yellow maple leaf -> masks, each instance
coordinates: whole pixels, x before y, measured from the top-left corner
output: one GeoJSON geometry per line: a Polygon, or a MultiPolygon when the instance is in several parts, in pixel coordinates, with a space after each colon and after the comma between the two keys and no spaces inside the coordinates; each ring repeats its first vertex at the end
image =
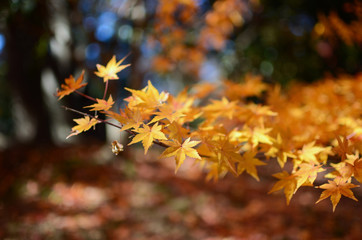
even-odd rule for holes
{"type": "Polygon", "coordinates": [[[231,140],[229,137],[222,134],[218,135],[213,136],[214,139],[207,143],[209,150],[215,154],[217,159],[220,166],[224,165],[236,176],[238,175],[236,169],[236,163],[242,161],[240,153],[240,146],[233,142],[231,140]]]}
{"type": "Polygon", "coordinates": [[[254,148],[260,143],[262,143],[271,145],[273,144],[272,137],[266,134],[268,133],[273,129],[269,128],[268,129],[256,127],[252,130],[252,135],[251,139],[252,145],[254,148]]]}
{"type": "Polygon", "coordinates": [[[132,94],[132,98],[125,99],[129,102],[129,107],[132,108],[137,107],[141,107],[150,109],[154,110],[155,107],[157,107],[165,102],[168,98],[168,93],[163,92],[159,93],[159,91],[152,85],[151,81],[148,81],[148,86],[147,86],[141,90],[135,90],[127,88],[125,88],[126,90],[131,92],[132,94]]]}
{"type": "Polygon", "coordinates": [[[265,165],[267,164],[263,162],[256,158],[255,159],[256,152],[254,151],[247,151],[242,155],[242,159],[238,164],[237,170],[238,174],[241,174],[246,170],[247,173],[253,177],[258,181],[259,181],[259,178],[257,172],[256,166],[265,165]]]}
{"type": "Polygon", "coordinates": [[[72,120],[78,124],[72,128],[72,133],[66,137],[67,139],[72,136],[77,135],[82,132],[89,130],[92,126],[96,125],[99,121],[93,117],[91,120],[89,116],[85,116],[84,118],[74,119],[72,120]]]}
{"type": "Polygon", "coordinates": [[[288,150],[286,148],[280,135],[281,134],[278,134],[276,139],[273,142],[273,144],[268,150],[265,154],[265,156],[270,157],[276,157],[279,164],[281,168],[283,168],[286,162],[288,157],[290,158],[294,158],[297,157],[288,150]]]}
{"type": "Polygon", "coordinates": [[[303,185],[312,185],[317,177],[317,174],[326,170],[324,169],[323,169],[321,164],[317,165],[316,165],[313,163],[300,163],[302,164],[298,165],[299,169],[294,173],[297,177],[297,185],[296,189],[303,185]]]}
{"type": "Polygon", "coordinates": [[[277,113],[272,111],[269,106],[266,106],[258,104],[248,104],[239,116],[240,119],[245,121],[248,125],[253,125],[264,126],[266,121],[267,121],[272,118],[270,117],[275,117],[278,115],[277,113]]]}
{"type": "Polygon", "coordinates": [[[208,163],[206,166],[207,170],[208,168],[208,173],[206,177],[206,180],[209,181],[213,179],[214,182],[216,182],[220,179],[218,178],[223,178],[228,172],[228,167],[224,165],[221,165],[221,166],[216,162],[209,162],[210,159],[206,160],[204,160],[208,163]]]}
{"type": "Polygon", "coordinates": [[[65,96],[70,94],[78,89],[79,89],[87,85],[87,83],[82,83],[82,82],[84,78],[84,69],[81,74],[77,80],[76,81],[72,75],[70,75],[70,77],[65,79],[65,84],[61,84],[61,86],[62,90],[58,91],[60,90],[57,91],[57,95],[59,98],[58,100],[62,99],[65,96]]]}
{"type": "Polygon", "coordinates": [[[114,102],[111,95],[110,95],[108,100],[107,101],[103,99],[96,99],[97,101],[98,102],[89,106],[85,106],[84,108],[93,108],[89,110],[92,111],[106,111],[110,109],[113,106],[114,102]]]}
{"type": "Polygon", "coordinates": [[[333,211],[334,213],[336,207],[340,200],[341,196],[342,195],[343,195],[356,201],[358,201],[355,197],[353,193],[350,188],[358,187],[359,186],[345,181],[344,181],[340,178],[336,178],[334,181],[328,180],[328,183],[318,186],[318,188],[325,189],[316,203],[317,203],[329,197],[330,197],[333,207],[333,211]]]}
{"type": "Polygon", "coordinates": [[[203,108],[204,114],[206,118],[215,119],[221,117],[225,117],[231,119],[233,118],[237,109],[237,102],[235,101],[230,102],[227,98],[224,97],[220,100],[211,100],[212,103],[208,105],[203,108]]]}
{"type": "Polygon", "coordinates": [[[147,125],[143,123],[143,127],[139,127],[138,130],[133,130],[139,134],[135,135],[131,142],[127,145],[129,145],[142,141],[145,151],[145,155],[152,144],[154,140],[167,140],[166,136],[164,134],[161,130],[162,130],[162,126],[157,123],[155,123],[151,128],[147,125]]]}
{"type": "Polygon", "coordinates": [[[121,59],[120,61],[116,62],[116,59],[115,54],[107,64],[106,66],[103,66],[99,64],[96,65],[98,71],[94,73],[98,76],[102,78],[103,78],[104,82],[106,82],[109,80],[115,80],[120,78],[117,76],[117,72],[118,73],[127,67],[131,64],[121,65],[127,56],[121,59]]]}
{"type": "Polygon", "coordinates": [[[243,130],[239,131],[237,130],[233,130],[230,134],[231,138],[236,141],[241,142],[248,141],[250,144],[252,149],[253,148],[257,147],[260,143],[268,144],[266,145],[272,145],[274,140],[271,136],[267,135],[272,129],[273,128],[268,128],[260,127],[250,128],[249,126],[245,125],[244,124],[243,130]]]}
{"type": "Polygon", "coordinates": [[[175,109],[171,106],[167,105],[163,105],[159,107],[159,111],[154,113],[155,115],[155,116],[149,123],[149,124],[165,119],[169,120],[170,122],[171,123],[175,121],[184,116],[186,116],[181,112],[183,111],[175,111],[175,109]]]}
{"type": "Polygon", "coordinates": [[[303,146],[302,150],[299,150],[298,153],[298,159],[302,160],[302,161],[314,163],[318,164],[319,162],[317,159],[316,155],[326,150],[327,149],[323,147],[313,146],[315,145],[315,141],[313,141],[303,146]]]}
{"type": "Polygon", "coordinates": [[[200,141],[190,141],[190,138],[188,138],[181,144],[178,140],[163,142],[169,146],[161,155],[162,158],[168,157],[175,156],[176,163],[176,167],[175,172],[176,173],[179,168],[184,161],[186,157],[186,156],[197,159],[201,159],[201,158],[196,149],[192,148],[195,147],[198,143],[199,145],[200,141]]]}
{"type": "Polygon", "coordinates": [[[292,197],[296,191],[297,189],[297,176],[296,176],[293,174],[290,175],[288,172],[284,171],[283,172],[277,173],[273,175],[275,177],[279,179],[280,179],[273,187],[268,193],[271,193],[280,190],[284,188],[284,193],[286,198],[287,204],[288,206],[292,197]]]}

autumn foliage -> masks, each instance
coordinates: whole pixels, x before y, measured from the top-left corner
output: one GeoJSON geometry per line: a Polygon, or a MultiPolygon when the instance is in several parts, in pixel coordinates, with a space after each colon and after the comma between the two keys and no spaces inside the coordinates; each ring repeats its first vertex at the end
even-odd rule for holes
{"type": "MultiPolygon", "coordinates": [[[[359,186],[362,181],[362,122],[360,117],[362,112],[362,75],[352,76],[341,76],[337,79],[329,78],[311,85],[294,85],[284,92],[279,85],[266,85],[260,76],[247,75],[238,83],[225,80],[221,85],[213,85],[209,83],[201,83],[191,88],[182,90],[177,96],[156,89],[150,81],[142,90],[126,89],[131,95],[124,100],[126,104],[123,109],[114,109],[114,99],[109,95],[107,100],[107,88],[109,79],[116,79],[115,75],[129,65],[121,65],[124,59],[117,61],[114,56],[105,66],[98,65],[96,75],[102,78],[105,83],[104,99],[93,98],[77,91],[83,85],[83,72],[75,83],[72,75],[57,93],[59,98],[74,92],[93,100],[94,104],[83,107],[92,113],[76,111],[85,117],[73,120],[78,124],[73,129],[69,137],[88,130],[100,123],[110,123],[106,120],[99,119],[97,114],[103,114],[117,121],[118,125],[111,124],[121,131],[126,131],[133,137],[128,146],[141,142],[145,155],[154,144],[165,148],[159,157],[174,159],[176,172],[185,161],[194,161],[207,172],[206,180],[216,180],[228,173],[238,176],[244,172],[259,181],[258,168],[276,160],[281,170],[273,175],[277,180],[270,193],[283,190],[288,204],[299,188],[305,186],[323,190],[317,202],[330,197],[334,210],[342,195],[357,201],[351,189],[359,186]],[[257,98],[260,103],[256,104],[253,98],[257,98]]],[[[124,147],[115,140],[112,144],[112,149],[117,155],[124,147]]]]}

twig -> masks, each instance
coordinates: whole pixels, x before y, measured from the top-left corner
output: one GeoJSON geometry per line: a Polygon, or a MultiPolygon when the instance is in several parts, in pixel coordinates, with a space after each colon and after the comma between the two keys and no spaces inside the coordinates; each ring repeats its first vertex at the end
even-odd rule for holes
{"type": "MultiPolygon", "coordinates": [[[[62,106],[65,110],[74,112],[84,116],[88,116],[93,119],[97,119],[96,120],[109,125],[115,127],[119,129],[122,129],[122,126],[117,125],[107,121],[107,120],[100,119],[94,116],[87,113],[82,112],[75,109],[64,106],[62,106]]],[[[154,140],[153,143],[160,146],[165,148],[169,148],[171,146],[167,146],[169,145],[163,143],[156,140],[154,140]]],[[[134,131],[127,129],[126,132],[133,136],[137,135],[136,134],[134,131]]],[[[199,156],[208,158],[208,156],[202,155],[199,156]]]]}
{"type": "Polygon", "coordinates": [[[75,90],[75,94],[76,93],[82,96],[95,102],[97,102],[95,98],[89,96],[77,90],[75,90]]]}
{"type": "Polygon", "coordinates": [[[66,110],[71,111],[82,115],[84,116],[88,116],[93,119],[97,119],[95,120],[102,122],[106,124],[108,124],[119,129],[122,129],[122,126],[117,125],[107,121],[107,120],[100,119],[95,116],[91,115],[90,114],[79,111],[65,106],[61,106],[66,110]]]}

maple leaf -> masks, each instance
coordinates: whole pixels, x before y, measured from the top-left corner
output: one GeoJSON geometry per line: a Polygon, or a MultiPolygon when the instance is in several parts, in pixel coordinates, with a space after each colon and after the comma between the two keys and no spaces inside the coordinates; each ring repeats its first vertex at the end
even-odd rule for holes
{"type": "Polygon", "coordinates": [[[152,110],[165,102],[168,98],[169,94],[164,92],[159,93],[159,91],[152,85],[151,81],[148,81],[148,86],[147,86],[141,90],[135,90],[127,88],[125,88],[126,90],[131,92],[132,94],[132,98],[127,99],[129,103],[129,107],[131,108],[138,107],[142,107],[152,109],[152,110]]]}
{"type": "Polygon", "coordinates": [[[131,64],[121,65],[127,56],[121,59],[120,61],[116,62],[116,59],[115,54],[107,64],[106,66],[103,66],[99,64],[96,65],[98,71],[94,73],[98,76],[102,78],[103,78],[104,82],[106,82],[109,80],[115,80],[120,78],[117,76],[117,72],[118,73],[127,67],[131,64]]]}
{"type": "Polygon", "coordinates": [[[78,89],[79,89],[87,85],[87,83],[82,83],[82,82],[84,78],[84,69],[81,74],[77,80],[76,81],[72,75],[70,75],[70,77],[65,79],[65,84],[61,84],[61,86],[62,90],[60,91],[58,90],[57,92],[58,100],[62,99],[65,96],[70,94],[78,89]]]}
{"type": "MultiPolygon", "coordinates": [[[[218,162],[210,162],[210,161],[209,157],[208,159],[203,161],[207,162],[206,168],[208,169],[208,173],[206,177],[206,180],[209,181],[213,179],[214,182],[216,182],[220,179],[218,178],[223,178],[228,172],[228,167],[224,165],[219,166],[218,162]]],[[[202,159],[204,159],[203,157],[202,159]]]]}
{"type": "Polygon", "coordinates": [[[358,158],[360,159],[355,160],[353,165],[354,169],[354,176],[357,180],[358,181],[361,183],[362,183],[362,158],[358,158]]]}
{"type": "Polygon", "coordinates": [[[192,148],[195,146],[201,142],[202,141],[190,141],[190,138],[187,138],[182,144],[178,141],[177,140],[164,142],[166,144],[170,146],[161,154],[161,157],[164,158],[168,157],[175,156],[176,163],[176,167],[175,172],[176,173],[179,168],[184,161],[187,155],[188,156],[197,159],[201,159],[201,158],[196,149],[192,148]]]}
{"type": "Polygon", "coordinates": [[[267,164],[263,162],[256,158],[254,158],[256,154],[256,152],[254,151],[246,151],[242,156],[242,160],[238,163],[238,167],[237,169],[238,174],[241,174],[246,170],[247,173],[253,177],[258,181],[259,181],[259,178],[257,172],[256,166],[265,165],[267,164]]]}
{"type": "Polygon", "coordinates": [[[349,157],[344,161],[334,164],[335,163],[331,163],[331,167],[332,166],[337,170],[335,171],[330,173],[331,178],[332,178],[339,177],[346,181],[350,179],[354,174],[355,169],[358,165],[357,161],[356,164],[357,164],[355,167],[355,162],[358,158],[358,154],[357,156],[353,155],[346,155],[349,157]]]}
{"type": "Polygon", "coordinates": [[[333,180],[328,180],[328,183],[318,186],[318,188],[325,189],[316,203],[317,203],[329,197],[330,197],[333,207],[333,211],[334,213],[336,207],[340,200],[341,196],[342,195],[343,195],[356,201],[358,201],[355,197],[353,193],[350,189],[351,188],[357,187],[359,186],[345,181],[344,181],[340,178],[333,180]]]}
{"type": "Polygon", "coordinates": [[[113,106],[114,102],[111,95],[110,95],[108,100],[107,101],[103,99],[96,99],[97,101],[98,102],[94,104],[89,106],[85,106],[84,108],[93,108],[89,110],[92,111],[106,111],[110,109],[113,106]]]}
{"type": "Polygon", "coordinates": [[[303,163],[297,166],[300,168],[293,174],[298,177],[297,181],[297,185],[296,189],[297,189],[301,186],[306,184],[310,186],[312,186],[316,178],[318,173],[326,170],[321,167],[322,166],[321,164],[317,165],[316,165],[312,163],[303,163]]]}
{"type": "Polygon", "coordinates": [[[192,88],[194,93],[193,95],[197,98],[203,98],[215,91],[217,87],[216,85],[211,83],[205,82],[197,84],[192,88]]]}
{"type": "Polygon", "coordinates": [[[279,182],[276,182],[272,189],[268,192],[269,194],[276,191],[280,190],[284,188],[284,193],[286,198],[287,204],[288,206],[292,197],[296,191],[297,189],[297,176],[293,174],[290,175],[288,172],[284,171],[283,172],[277,173],[273,175],[275,177],[281,180],[277,181],[279,182]]]}
{"type": "Polygon", "coordinates": [[[225,91],[224,95],[228,97],[233,100],[242,98],[250,96],[260,96],[263,91],[267,89],[267,85],[262,82],[262,77],[260,76],[254,76],[250,74],[247,74],[244,79],[245,83],[237,83],[230,81],[226,80],[224,81],[225,91]]]}
{"type": "Polygon", "coordinates": [[[155,116],[150,123],[162,120],[162,119],[166,119],[170,121],[170,123],[176,121],[181,124],[185,123],[187,121],[191,121],[198,117],[199,117],[200,113],[195,113],[191,107],[194,101],[195,100],[187,95],[187,89],[182,90],[177,96],[178,97],[169,96],[166,103],[159,106],[158,108],[159,112],[155,112],[155,116]]]}
{"type": "Polygon", "coordinates": [[[283,145],[283,141],[280,135],[281,134],[278,134],[276,139],[273,142],[273,144],[265,154],[265,156],[270,157],[276,157],[279,164],[281,168],[283,168],[286,162],[288,157],[291,158],[295,158],[296,156],[289,151],[284,148],[287,148],[283,145]]]}
{"type": "Polygon", "coordinates": [[[267,133],[268,133],[273,129],[269,128],[268,129],[262,128],[257,127],[252,130],[252,134],[251,138],[252,146],[255,147],[260,143],[263,143],[271,145],[273,144],[272,139],[267,133]]]}
{"type": "Polygon", "coordinates": [[[153,114],[157,115],[148,123],[150,124],[159,121],[163,119],[168,119],[171,123],[175,121],[184,116],[186,116],[181,112],[183,111],[178,111],[173,108],[172,106],[167,105],[163,105],[159,107],[159,112],[156,112],[153,114]]]}
{"type": "Polygon", "coordinates": [[[254,148],[260,144],[258,143],[263,143],[268,145],[272,145],[273,143],[273,138],[267,134],[273,129],[269,128],[265,129],[266,128],[255,127],[254,129],[250,128],[246,125],[244,125],[244,129],[241,131],[233,130],[230,134],[230,135],[233,140],[237,140],[239,142],[249,141],[250,144],[252,148],[254,148]]]}
{"type": "Polygon", "coordinates": [[[170,139],[174,139],[179,141],[180,143],[183,139],[187,138],[188,134],[189,131],[180,124],[176,122],[171,122],[173,123],[168,124],[166,130],[167,128],[167,133],[170,139]]]}
{"type": "Polygon", "coordinates": [[[352,146],[349,146],[349,142],[347,138],[345,137],[344,136],[343,140],[338,136],[337,135],[338,146],[333,149],[333,152],[337,153],[341,158],[341,159],[343,162],[346,158],[347,154],[351,154],[352,152],[352,146]]]}
{"type": "Polygon", "coordinates": [[[206,144],[209,144],[210,151],[214,152],[220,166],[224,164],[226,165],[233,174],[237,176],[237,172],[235,168],[235,163],[238,162],[242,161],[241,156],[239,152],[240,151],[240,147],[236,145],[232,142],[228,136],[221,135],[219,136],[215,135],[213,140],[212,140],[206,144]]]}
{"type": "Polygon", "coordinates": [[[258,122],[259,126],[264,126],[265,120],[271,119],[269,118],[272,117],[276,117],[278,114],[275,112],[271,111],[269,106],[264,106],[257,104],[248,104],[245,108],[242,115],[241,113],[239,117],[241,120],[245,119],[245,121],[249,124],[254,124],[258,122]]]}
{"type": "Polygon", "coordinates": [[[340,163],[343,166],[338,167],[338,163],[337,165],[336,163],[337,167],[335,167],[344,179],[348,180],[351,176],[354,176],[358,182],[362,183],[362,158],[359,158],[359,155],[358,150],[354,155],[352,154],[348,154],[346,155],[347,159],[345,161],[340,163]]]}
{"type": "Polygon", "coordinates": [[[116,120],[122,124],[123,124],[121,131],[127,130],[132,128],[135,130],[137,130],[144,120],[144,116],[143,115],[140,111],[139,109],[132,110],[127,107],[126,106],[125,110],[120,109],[120,114],[111,111],[107,111],[106,115],[113,118],[116,120]]]}
{"type": "Polygon", "coordinates": [[[151,128],[147,125],[143,123],[143,127],[141,127],[134,131],[138,133],[139,134],[135,135],[131,142],[127,145],[129,145],[142,141],[145,151],[145,155],[152,144],[154,140],[167,140],[166,136],[164,134],[161,130],[162,130],[162,125],[158,125],[158,123],[155,123],[151,128]]]}
{"type": "Polygon", "coordinates": [[[230,119],[232,119],[235,113],[237,108],[236,101],[229,102],[227,98],[223,97],[220,101],[218,100],[211,100],[212,103],[208,105],[203,108],[205,116],[212,118],[210,119],[221,117],[226,117],[230,119]]]}
{"type": "Polygon", "coordinates": [[[319,163],[316,157],[316,155],[327,149],[323,147],[314,146],[315,142],[316,141],[313,141],[303,146],[302,150],[299,150],[298,153],[298,158],[303,161],[308,162],[314,163],[318,164],[319,163]]]}
{"type": "Polygon", "coordinates": [[[72,128],[72,133],[66,137],[67,139],[72,136],[77,135],[82,132],[89,130],[92,126],[96,125],[99,121],[93,117],[91,120],[89,116],[85,116],[84,118],[74,119],[72,120],[78,124],[72,128]]]}

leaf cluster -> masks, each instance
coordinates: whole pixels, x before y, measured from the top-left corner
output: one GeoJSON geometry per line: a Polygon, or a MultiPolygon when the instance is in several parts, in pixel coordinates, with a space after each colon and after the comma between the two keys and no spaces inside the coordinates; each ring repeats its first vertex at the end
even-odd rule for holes
{"type": "MultiPolygon", "coordinates": [[[[160,156],[175,159],[176,172],[184,162],[193,160],[207,171],[206,179],[215,181],[229,172],[236,176],[246,173],[259,181],[258,167],[277,160],[281,171],[273,175],[278,180],[269,193],[283,189],[288,204],[299,188],[305,186],[324,189],[318,202],[330,196],[334,210],[342,195],[357,201],[351,189],[357,187],[356,183],[362,181],[362,159],[360,153],[362,149],[362,121],[360,117],[362,112],[362,76],[342,76],[337,79],[327,79],[313,85],[305,86],[300,85],[292,87],[286,93],[282,93],[280,86],[271,86],[264,84],[259,76],[248,75],[239,83],[227,81],[220,85],[200,84],[188,90],[183,90],[176,96],[156,89],[150,81],[146,87],[140,90],[127,89],[132,95],[125,99],[126,106],[118,111],[113,110],[114,101],[111,96],[105,100],[108,83],[120,71],[129,65],[120,65],[124,59],[118,62],[113,57],[106,67],[98,67],[97,75],[103,78],[106,85],[103,99],[94,99],[95,103],[85,107],[114,119],[120,124],[114,126],[123,131],[127,131],[134,137],[128,145],[142,142],[145,154],[155,144],[166,148],[160,156]],[[249,101],[250,97],[258,97],[265,96],[265,104],[256,104],[249,101]],[[318,179],[329,179],[326,184],[318,179]],[[190,127],[198,122],[196,127],[190,127]]],[[[71,136],[79,134],[102,122],[109,123],[87,113],[82,113],[84,118],[74,120],[78,125],[72,128],[71,136]]],[[[66,90],[67,94],[81,86],[80,81],[76,86],[58,92],[58,96],[62,97],[66,90]]],[[[124,148],[114,141],[111,148],[117,154],[124,148]]]]}

